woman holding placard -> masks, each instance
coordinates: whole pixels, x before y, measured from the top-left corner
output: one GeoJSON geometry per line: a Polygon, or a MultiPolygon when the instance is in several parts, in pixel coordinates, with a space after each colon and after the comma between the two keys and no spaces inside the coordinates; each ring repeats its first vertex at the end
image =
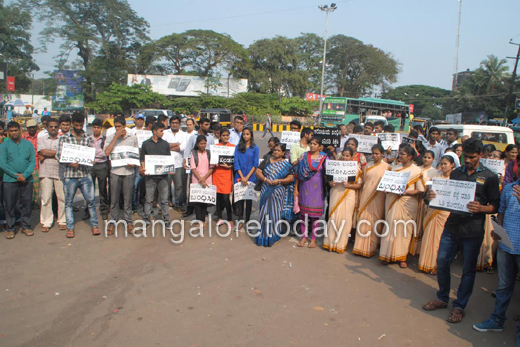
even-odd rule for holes
{"type": "Polygon", "coordinates": [[[359,207],[357,218],[358,223],[357,228],[357,233],[354,244],[353,253],[359,255],[366,257],[370,257],[375,254],[379,243],[379,234],[380,236],[384,225],[380,223],[375,230],[374,224],[380,220],[384,220],[385,210],[385,201],[386,193],[377,191],[377,187],[386,170],[391,170],[391,166],[383,160],[384,149],[381,145],[377,144],[372,147],[372,157],[373,161],[366,166],[363,178],[363,187],[360,194],[359,207]]]}
{"type": "MultiPolygon", "coordinates": [[[[358,163],[358,171],[356,176],[348,177],[348,181],[338,182],[333,181],[329,182],[330,190],[330,198],[329,202],[330,208],[326,234],[323,243],[323,248],[341,254],[345,252],[348,242],[352,227],[354,211],[356,203],[356,191],[362,188],[362,175],[363,173],[358,163]]],[[[355,151],[349,147],[345,147],[341,155],[339,160],[354,161],[353,155],[355,151]]]]}
{"type": "Polygon", "coordinates": [[[300,213],[302,238],[297,246],[302,248],[307,242],[307,237],[308,229],[312,229],[311,240],[308,248],[316,248],[316,233],[318,226],[318,219],[322,216],[325,203],[326,189],[325,168],[327,159],[327,155],[319,150],[321,143],[320,138],[312,138],[309,144],[310,150],[301,155],[297,163],[295,175],[296,175],[296,180],[294,192],[295,202],[297,196],[300,213]],[[307,219],[308,225],[305,222],[307,219]]]}
{"type": "Polygon", "coordinates": [[[418,199],[424,192],[424,187],[421,180],[421,169],[414,164],[415,150],[409,145],[404,145],[399,152],[400,165],[392,170],[401,173],[410,172],[405,192],[401,195],[393,193],[387,193],[385,204],[387,228],[385,236],[381,238],[381,243],[379,259],[386,265],[391,262],[399,262],[400,268],[407,268],[406,260],[413,234],[417,232],[416,222],[419,204],[418,199]]]}
{"type": "MultiPolygon", "coordinates": [[[[230,195],[233,189],[233,165],[223,164],[218,163],[216,166],[213,173],[213,181],[217,189],[217,194],[216,211],[218,220],[217,223],[217,227],[224,223],[222,217],[223,209],[226,208],[227,220],[233,229],[234,226],[232,218],[232,212],[230,199],[230,195]]],[[[220,135],[220,142],[216,145],[218,146],[236,147],[233,144],[229,143],[230,133],[229,128],[222,128],[220,135]]]]}
{"type": "Polygon", "coordinates": [[[355,138],[349,138],[346,143],[344,147],[349,147],[353,149],[354,153],[353,158],[353,160],[358,162],[363,169],[367,162],[364,154],[362,153],[357,152],[358,144],[358,140],[355,138]]]}
{"type": "MultiPolygon", "coordinates": [[[[249,128],[244,128],[239,143],[235,151],[234,167],[235,173],[235,183],[241,183],[248,186],[248,182],[257,183],[255,172],[258,166],[259,158],[259,148],[254,142],[253,131],[249,128]]],[[[237,213],[240,219],[242,219],[244,214],[244,204],[245,206],[245,223],[247,224],[250,219],[252,208],[252,200],[242,200],[235,203],[237,207],[237,213]]],[[[237,227],[242,230],[244,225],[242,221],[237,227]]]]}
{"type": "MultiPolygon", "coordinates": [[[[423,223],[423,232],[418,235],[419,239],[421,239],[421,246],[418,267],[419,270],[430,274],[435,275],[437,267],[437,257],[441,236],[443,232],[445,223],[451,212],[431,208],[427,208],[423,223]]],[[[449,179],[451,173],[455,167],[455,161],[453,157],[449,155],[444,155],[440,162],[440,168],[442,169],[430,178],[449,179]]]]}
{"type": "MultiPolygon", "coordinates": [[[[199,183],[205,188],[210,185],[212,185],[212,181],[213,165],[210,165],[210,160],[209,158],[210,154],[208,150],[206,150],[207,140],[205,135],[198,135],[190,159],[192,183],[199,183]]],[[[205,219],[206,217],[208,204],[204,203],[193,203],[196,217],[196,220],[203,222],[203,226],[205,229],[206,225],[205,219]]]]}
{"type": "Polygon", "coordinates": [[[285,144],[276,143],[272,151],[272,155],[263,169],[257,168],[256,173],[257,178],[263,183],[261,188],[259,221],[261,225],[260,233],[256,238],[256,244],[260,246],[270,247],[278,241],[282,232],[279,224],[277,224],[282,218],[282,212],[286,199],[287,187],[293,183],[294,179],[292,165],[284,159],[285,151],[285,144]]]}

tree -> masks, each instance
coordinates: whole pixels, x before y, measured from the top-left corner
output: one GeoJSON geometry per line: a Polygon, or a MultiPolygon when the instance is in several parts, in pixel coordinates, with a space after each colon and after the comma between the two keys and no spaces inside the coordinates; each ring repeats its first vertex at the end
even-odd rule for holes
{"type": "MultiPolygon", "coordinates": [[[[29,74],[33,71],[38,71],[39,68],[34,61],[32,56],[34,49],[30,41],[31,37],[29,31],[32,25],[32,19],[29,13],[21,8],[10,6],[4,6],[4,0],[0,0],[0,60],[8,63],[8,75],[15,77],[16,92],[26,92],[30,90],[31,80],[29,74]]],[[[6,83],[0,84],[0,92],[6,92],[6,83]]]]}
{"type": "Polygon", "coordinates": [[[427,117],[435,119],[444,119],[445,114],[444,106],[448,99],[451,91],[440,88],[423,85],[409,85],[405,86],[401,86],[390,90],[382,94],[383,98],[388,99],[402,101],[408,104],[414,104],[414,116],[419,117],[427,117]]]}
{"type": "Polygon", "coordinates": [[[327,60],[330,64],[327,68],[327,80],[330,86],[334,88],[337,94],[356,98],[365,96],[371,92],[375,86],[381,85],[386,82],[390,83],[394,83],[399,72],[399,65],[391,55],[371,45],[366,45],[356,39],[342,35],[335,35],[330,38],[331,45],[327,60]]]}
{"type": "Polygon", "coordinates": [[[59,56],[61,64],[67,62],[71,52],[77,53],[81,63],[85,80],[84,97],[85,101],[93,100],[97,89],[105,88],[113,81],[121,81],[125,79],[129,67],[128,62],[135,58],[134,54],[136,47],[141,46],[148,41],[148,23],[133,10],[126,0],[93,0],[89,1],[73,0],[18,0],[17,6],[31,10],[40,21],[45,23],[45,27],[40,33],[43,46],[57,38],[63,39],[59,56]]]}

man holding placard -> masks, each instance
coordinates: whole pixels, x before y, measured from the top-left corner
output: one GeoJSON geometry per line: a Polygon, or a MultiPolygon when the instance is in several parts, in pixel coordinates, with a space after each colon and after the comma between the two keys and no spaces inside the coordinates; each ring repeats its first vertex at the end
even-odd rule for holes
{"type": "MultiPolygon", "coordinates": [[[[450,266],[456,255],[461,251],[463,259],[463,272],[456,299],[453,303],[453,309],[447,320],[451,323],[459,323],[465,315],[464,311],[473,290],[476,272],[476,266],[484,235],[484,226],[486,214],[493,214],[498,210],[500,199],[499,183],[497,175],[483,166],[480,162],[480,157],[483,150],[482,141],[472,138],[463,142],[464,165],[451,172],[450,180],[476,183],[475,199],[467,204],[468,213],[461,214],[453,211],[448,218],[444,228],[439,247],[437,263],[437,273],[439,288],[436,299],[423,304],[423,309],[430,311],[442,308],[447,308],[449,299],[451,275],[450,266]]],[[[426,195],[426,202],[434,200],[437,194],[434,190],[429,190],[426,195]]]]}
{"type": "MultiPolygon", "coordinates": [[[[127,224],[127,230],[130,234],[133,228],[132,221],[132,203],[134,184],[135,167],[139,167],[139,150],[137,137],[131,133],[126,128],[126,121],[124,117],[120,116],[114,120],[115,134],[109,136],[105,143],[104,150],[106,154],[112,161],[112,166],[110,174],[111,195],[110,204],[110,215],[111,221],[116,222],[124,218],[127,224]],[[120,205],[120,199],[121,191],[123,195],[124,216],[121,216],[120,205]],[[119,158],[124,157],[124,160],[115,160],[117,154],[119,158]]],[[[107,227],[107,235],[113,235],[116,226],[112,224],[107,227]]]]}
{"type": "Polygon", "coordinates": [[[92,139],[84,132],[83,127],[85,119],[81,113],[74,113],[72,116],[72,131],[60,137],[56,154],[56,157],[60,163],[60,177],[63,181],[65,196],[65,211],[67,227],[67,238],[75,238],[74,223],[74,213],[73,209],[74,197],[79,188],[86,202],[90,217],[93,236],[101,235],[98,226],[98,219],[96,211],[96,207],[93,182],[91,175],[91,171],[92,163],[95,158],[95,152],[92,139]],[[67,145],[72,145],[76,152],[76,157],[62,155],[67,145]]]}

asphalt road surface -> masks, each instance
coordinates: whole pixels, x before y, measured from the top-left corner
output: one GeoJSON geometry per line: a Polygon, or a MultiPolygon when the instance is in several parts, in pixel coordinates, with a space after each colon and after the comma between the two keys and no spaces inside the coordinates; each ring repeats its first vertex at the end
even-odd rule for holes
{"type": "MultiPolygon", "coordinates": [[[[192,237],[188,235],[189,226],[186,222],[184,243],[175,244],[170,241],[171,236],[119,237],[92,236],[88,224],[81,220],[82,211],[77,213],[76,239],[65,239],[65,232],[53,227],[48,234],[41,233],[37,211],[33,212],[34,237],[27,237],[19,233],[14,240],[6,240],[0,233],[0,293],[0,346],[11,346],[314,346],[515,346],[515,323],[511,318],[520,313],[518,298],[512,300],[508,314],[509,319],[502,333],[477,333],[471,325],[487,318],[495,303],[490,294],[497,286],[497,274],[478,273],[474,291],[462,323],[450,324],[445,321],[450,311],[425,312],[420,308],[424,302],[435,297],[436,277],[420,273],[416,269],[417,257],[410,257],[408,269],[401,269],[396,265],[384,266],[375,258],[369,259],[353,256],[350,245],[346,254],[340,255],[319,249],[297,248],[295,238],[285,238],[272,248],[257,247],[251,238],[242,233],[224,238],[216,236],[214,228],[212,237],[192,237]]],[[[453,267],[452,298],[460,280],[461,260],[456,259],[453,267]]],[[[170,219],[181,219],[177,213],[170,210],[170,219]]],[[[261,149],[266,147],[265,141],[257,141],[261,149]]],[[[258,203],[254,203],[255,217],[258,203]]]]}

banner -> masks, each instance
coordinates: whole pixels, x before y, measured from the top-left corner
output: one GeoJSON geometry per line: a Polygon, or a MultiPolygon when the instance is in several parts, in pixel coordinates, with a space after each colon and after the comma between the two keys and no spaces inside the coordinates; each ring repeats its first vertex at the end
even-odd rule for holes
{"type": "Polygon", "coordinates": [[[347,182],[349,177],[355,177],[359,170],[357,161],[328,160],[326,164],[326,175],[330,175],[333,176],[333,182],[347,182]]]}
{"type": "Polygon", "coordinates": [[[129,165],[135,165],[140,166],[139,153],[139,149],[134,147],[128,146],[115,146],[113,150],[110,155],[111,165],[113,167],[121,167],[129,165]]]}
{"type": "Polygon", "coordinates": [[[62,151],[61,152],[60,163],[78,163],[81,165],[89,166],[93,166],[93,162],[95,158],[95,151],[96,151],[94,147],[90,147],[73,144],[67,143],[63,143],[62,151]]]}
{"type": "Polygon", "coordinates": [[[301,139],[300,132],[284,131],[282,131],[282,134],[280,142],[286,144],[286,149],[289,150],[295,144],[299,143],[300,139],[301,139]]]}
{"type": "Polygon", "coordinates": [[[145,175],[166,175],[175,171],[175,167],[174,158],[170,155],[145,155],[145,175]]]}
{"type": "Polygon", "coordinates": [[[153,132],[149,130],[138,130],[137,132],[136,130],[136,135],[138,142],[138,143],[139,148],[143,148],[142,147],[143,142],[147,140],[153,136],[153,132]]]}
{"type": "Polygon", "coordinates": [[[317,127],[319,128],[313,128],[314,136],[319,137],[322,139],[322,144],[325,148],[331,145],[336,148],[340,147],[341,137],[341,130],[336,128],[317,127]]]}
{"type": "Polygon", "coordinates": [[[200,93],[209,94],[214,96],[229,97],[239,93],[247,92],[248,88],[248,79],[235,79],[208,77],[191,76],[181,75],[168,75],[164,76],[158,75],[151,75],[127,74],[127,81],[128,87],[137,84],[146,85],[150,86],[153,91],[163,95],[180,96],[199,96],[200,93]]]}
{"type": "Polygon", "coordinates": [[[397,194],[402,195],[406,190],[406,188],[410,174],[409,172],[385,171],[384,175],[381,180],[376,190],[384,192],[397,194]]]}
{"type": "Polygon", "coordinates": [[[52,109],[55,111],[69,111],[82,110],[84,106],[83,83],[83,77],[80,71],[76,70],[58,70],[53,72],[53,77],[56,81],[57,84],[55,93],[52,99],[52,109]]]}
{"type": "Polygon", "coordinates": [[[225,156],[234,158],[235,151],[235,147],[226,146],[212,145],[211,144],[210,149],[211,153],[210,164],[215,164],[213,165],[219,164],[219,160],[220,156],[225,156]]]}
{"type": "Polygon", "coordinates": [[[216,205],[217,190],[215,185],[208,185],[205,189],[200,183],[194,183],[190,185],[189,203],[204,203],[209,204],[216,205]]]}
{"type": "Polygon", "coordinates": [[[234,201],[247,200],[257,201],[257,193],[254,189],[255,185],[256,184],[252,182],[248,182],[248,185],[244,185],[240,182],[234,184],[234,201]]]}
{"type": "Polygon", "coordinates": [[[436,197],[430,201],[429,206],[435,209],[444,210],[456,213],[465,214],[471,214],[467,208],[467,204],[475,199],[476,182],[461,181],[448,179],[438,179],[434,178],[432,181],[432,188],[436,193],[436,197]]]}
{"type": "Polygon", "coordinates": [[[397,151],[399,148],[400,143],[401,145],[401,134],[397,133],[381,133],[377,134],[377,136],[380,140],[383,147],[385,151],[390,147],[392,151],[397,151]]]}
{"type": "Polygon", "coordinates": [[[505,172],[504,160],[490,159],[480,159],[480,162],[486,167],[498,175],[502,175],[503,176],[505,172]]]}
{"type": "Polygon", "coordinates": [[[378,137],[374,136],[366,135],[354,134],[348,135],[349,137],[350,138],[356,138],[358,142],[358,145],[357,152],[366,153],[371,153],[373,145],[377,144],[378,142],[378,137]]]}

